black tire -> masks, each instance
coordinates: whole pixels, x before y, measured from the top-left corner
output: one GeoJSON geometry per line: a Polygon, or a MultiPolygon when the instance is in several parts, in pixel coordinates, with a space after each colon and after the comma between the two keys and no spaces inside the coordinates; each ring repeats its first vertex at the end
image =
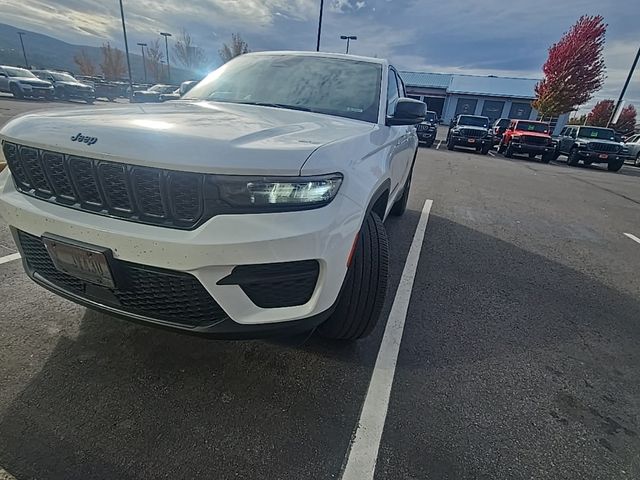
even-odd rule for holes
{"type": "Polygon", "coordinates": [[[552,160],[555,160],[555,152],[550,152],[543,154],[541,157],[541,163],[549,164],[552,160]]]}
{"type": "Polygon", "coordinates": [[[567,158],[567,165],[570,166],[576,166],[579,164],[579,160],[576,148],[572,148],[567,158]]]}
{"type": "Polygon", "coordinates": [[[86,103],[90,105],[93,105],[94,104],[94,100],[92,99],[86,99],[86,103]]]}
{"type": "Polygon", "coordinates": [[[366,336],[371,333],[378,321],[384,302],[386,294],[388,277],[388,243],[386,231],[380,218],[373,212],[368,214],[360,231],[352,261],[349,267],[334,311],[327,321],[318,327],[319,334],[328,338],[342,340],[355,340],[366,336]]]}
{"type": "Polygon", "coordinates": [[[619,161],[615,162],[612,162],[608,163],[607,167],[609,171],[616,172],[618,172],[622,167],[624,163],[624,161],[619,161]]]}
{"type": "Polygon", "coordinates": [[[488,155],[489,152],[491,148],[492,147],[486,146],[480,149],[479,153],[483,155],[488,155]]]}
{"type": "Polygon", "coordinates": [[[635,160],[634,164],[636,167],[640,167],[640,153],[638,153],[635,160]]]}
{"type": "Polygon", "coordinates": [[[529,153],[529,159],[535,159],[536,155],[535,153],[529,153]]]}
{"type": "Polygon", "coordinates": [[[508,158],[513,158],[513,150],[510,142],[506,147],[504,152],[504,156],[508,158]]]}
{"type": "Polygon", "coordinates": [[[55,96],[60,100],[66,100],[66,96],[65,92],[63,88],[59,88],[55,93],[55,96]]]}
{"type": "Polygon", "coordinates": [[[10,90],[13,95],[16,99],[24,99],[24,95],[20,88],[13,84],[12,86],[11,84],[10,90]]]}
{"type": "Polygon", "coordinates": [[[391,209],[389,213],[394,216],[401,216],[405,213],[408,201],[409,196],[412,177],[413,170],[413,166],[412,166],[407,179],[403,188],[403,192],[401,197],[396,200],[391,209]]]}
{"type": "Polygon", "coordinates": [[[559,156],[560,156],[560,152],[557,148],[553,153],[552,158],[550,158],[554,161],[558,160],[559,156]]]}
{"type": "Polygon", "coordinates": [[[498,145],[497,150],[497,151],[499,154],[503,154],[504,152],[504,146],[501,139],[498,145]]]}
{"type": "Polygon", "coordinates": [[[455,146],[451,137],[447,140],[447,149],[451,151],[453,151],[455,147],[455,146]]]}

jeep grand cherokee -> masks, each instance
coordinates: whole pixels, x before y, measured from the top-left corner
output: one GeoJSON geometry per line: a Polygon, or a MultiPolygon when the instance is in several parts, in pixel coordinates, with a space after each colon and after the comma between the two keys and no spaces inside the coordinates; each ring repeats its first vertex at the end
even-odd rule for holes
{"type": "Polygon", "coordinates": [[[426,104],[407,98],[397,72],[385,60],[330,54],[278,52],[241,55],[209,75],[180,100],[164,104],[122,105],[113,108],[40,112],[13,119],[0,132],[3,153],[9,167],[0,174],[0,213],[11,228],[28,274],[41,285],[62,296],[95,309],[143,322],[196,332],[222,335],[251,336],[316,328],[330,338],[355,339],[367,335],[377,322],[385,296],[388,264],[387,239],[383,222],[388,214],[401,215],[406,207],[418,142],[414,126],[425,119],[426,104]]]}

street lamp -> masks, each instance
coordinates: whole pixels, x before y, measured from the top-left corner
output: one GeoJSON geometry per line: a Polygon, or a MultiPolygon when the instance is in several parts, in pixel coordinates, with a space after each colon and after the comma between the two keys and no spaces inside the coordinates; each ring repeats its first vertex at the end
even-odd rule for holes
{"type": "Polygon", "coordinates": [[[340,37],[342,40],[346,40],[346,54],[350,53],[349,52],[350,41],[353,40],[357,40],[357,36],[351,36],[341,35],[340,37]]]}
{"type": "Polygon", "coordinates": [[[23,36],[27,34],[24,32],[18,31],[17,34],[19,35],[24,59],[25,63],[25,68],[29,68],[29,64],[28,62],[24,44],[23,40],[23,36]]]}
{"type": "Polygon", "coordinates": [[[321,32],[322,26],[323,6],[324,2],[325,1],[321,0],[320,1],[319,21],[318,23],[317,42],[316,51],[320,52],[320,48],[321,32]]]}
{"type": "Polygon", "coordinates": [[[168,37],[170,37],[173,35],[170,33],[164,32],[160,32],[160,36],[164,36],[165,40],[166,58],[167,67],[168,79],[168,83],[171,83],[170,70],[169,54],[168,47],[168,37]]]}
{"type": "Polygon", "coordinates": [[[137,45],[141,46],[142,56],[143,67],[144,75],[144,80],[146,84],[147,82],[147,75],[145,57],[145,52],[144,47],[147,47],[147,44],[138,42],[137,45]]]}
{"type": "Polygon", "coordinates": [[[122,0],[119,0],[120,11],[121,15],[122,24],[124,39],[125,46],[125,50],[127,62],[128,73],[130,88],[131,96],[133,93],[133,85],[132,78],[130,61],[128,45],[126,30],[124,12],[122,0]]]}

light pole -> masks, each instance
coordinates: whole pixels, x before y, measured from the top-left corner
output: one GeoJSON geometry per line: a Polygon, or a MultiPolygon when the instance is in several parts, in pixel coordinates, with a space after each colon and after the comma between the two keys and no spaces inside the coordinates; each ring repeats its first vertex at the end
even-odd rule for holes
{"type": "Polygon", "coordinates": [[[346,40],[346,54],[350,53],[349,52],[350,41],[353,40],[357,40],[357,36],[353,36],[341,35],[340,37],[342,40],[346,40]]]}
{"type": "Polygon", "coordinates": [[[23,40],[23,36],[27,34],[24,32],[18,31],[17,33],[20,39],[23,55],[25,63],[25,68],[29,68],[29,64],[27,58],[26,52],[23,40]]]}
{"type": "Polygon", "coordinates": [[[324,1],[320,0],[320,4],[319,19],[317,37],[317,42],[316,51],[320,52],[320,45],[321,35],[322,23],[323,9],[323,5],[324,1]]]}
{"type": "Polygon", "coordinates": [[[169,50],[168,52],[168,37],[172,36],[172,34],[167,32],[160,32],[160,35],[164,36],[165,40],[166,60],[167,65],[168,83],[170,83],[171,82],[170,71],[169,50]]]}
{"type": "Polygon", "coordinates": [[[621,104],[629,84],[632,77],[637,64],[640,57],[640,46],[636,54],[634,62],[633,62],[630,70],[622,90],[617,102],[613,110],[607,125],[608,127],[612,123],[616,115],[617,111],[621,106],[621,104]]]}
{"type": "Polygon", "coordinates": [[[131,70],[129,53],[127,37],[126,31],[125,20],[123,5],[122,0],[119,0],[120,9],[122,24],[124,39],[125,46],[125,50],[127,62],[128,73],[130,88],[131,96],[133,93],[133,86],[131,70]]]}
{"type": "Polygon", "coordinates": [[[147,44],[138,42],[137,45],[141,46],[142,56],[143,67],[144,75],[144,80],[146,84],[147,82],[147,75],[145,58],[145,54],[144,47],[147,47],[147,44]]]}

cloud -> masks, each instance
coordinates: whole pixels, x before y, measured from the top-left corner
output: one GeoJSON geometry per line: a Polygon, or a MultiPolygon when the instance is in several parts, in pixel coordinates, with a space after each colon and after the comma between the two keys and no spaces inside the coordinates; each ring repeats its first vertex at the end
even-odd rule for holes
{"type": "MultiPolygon", "coordinates": [[[[358,40],[351,43],[351,53],[389,58],[402,69],[503,75],[539,78],[548,48],[583,14],[602,14],[609,25],[605,52],[608,79],[598,98],[617,98],[637,46],[637,20],[640,16],[640,3],[629,0],[581,0],[578,8],[574,2],[515,0],[484,0],[480,2],[465,0],[325,0],[322,41],[323,50],[344,52],[345,43],[338,38],[342,34],[358,35],[358,40]]],[[[124,0],[129,35],[132,41],[144,41],[156,38],[159,31],[179,32],[183,26],[190,32],[196,43],[215,58],[221,43],[228,40],[232,32],[240,32],[254,50],[286,49],[315,50],[319,0],[128,0],[124,0]]],[[[107,40],[122,45],[122,35],[117,1],[96,0],[3,0],[2,22],[45,33],[70,42],[97,45],[107,40]]],[[[630,86],[628,97],[640,106],[640,82],[637,75],[630,86]]]]}

